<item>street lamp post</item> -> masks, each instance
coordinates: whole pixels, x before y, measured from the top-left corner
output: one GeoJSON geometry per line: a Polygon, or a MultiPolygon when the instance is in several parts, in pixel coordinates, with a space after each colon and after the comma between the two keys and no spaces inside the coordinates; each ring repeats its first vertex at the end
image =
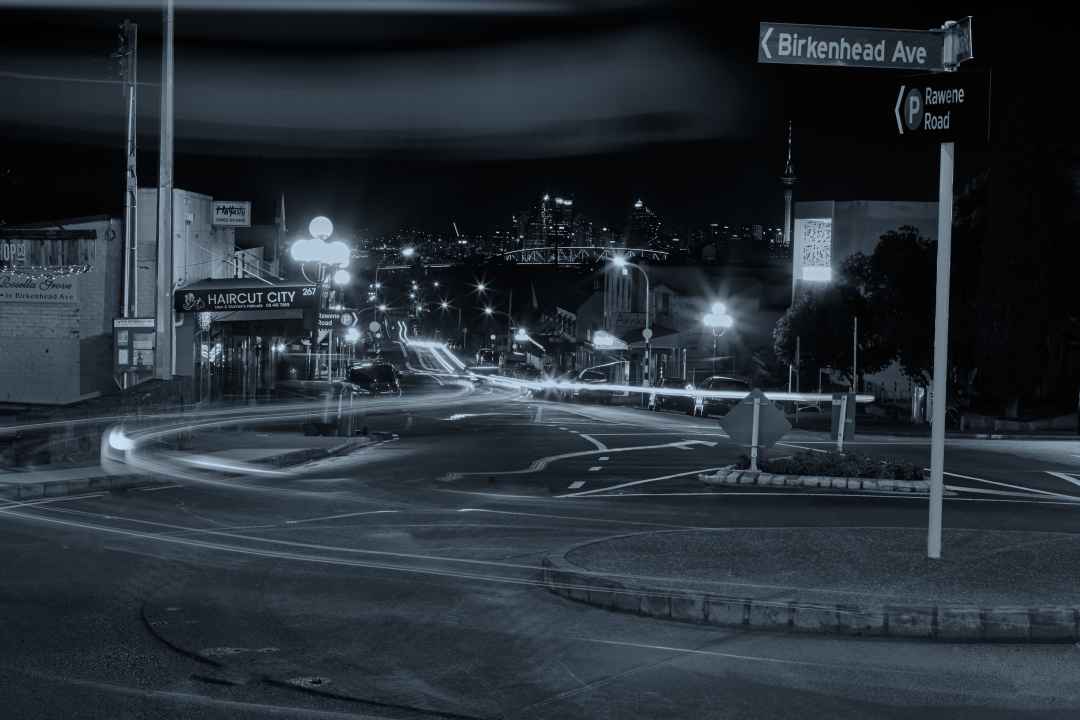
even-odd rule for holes
{"type": "MultiPolygon", "coordinates": [[[[351,260],[351,251],[345,243],[340,241],[327,242],[333,231],[333,225],[329,217],[319,216],[312,219],[308,227],[311,238],[295,240],[290,249],[290,256],[300,264],[301,270],[305,277],[304,264],[315,263],[318,269],[317,284],[321,291],[323,287],[332,283],[339,288],[350,283],[351,277],[346,268],[351,260]],[[327,271],[336,268],[332,275],[327,271]]],[[[328,336],[328,379],[332,379],[333,340],[332,327],[328,336]]],[[[313,340],[316,356],[316,375],[318,359],[318,321],[313,340]]],[[[322,298],[319,310],[320,314],[330,302],[330,294],[326,293],[322,298]]]]}
{"type": "MultiPolygon", "coordinates": [[[[648,274],[644,268],[628,261],[625,255],[615,255],[612,260],[613,264],[620,269],[623,275],[628,275],[628,268],[635,268],[642,274],[645,284],[645,325],[642,335],[645,341],[644,369],[642,387],[650,387],[651,345],[652,334],[651,325],[650,284],[648,274]]],[[[647,399],[644,393],[642,399],[643,404],[647,404],[647,399]]]]}
{"type": "Polygon", "coordinates": [[[705,314],[703,318],[704,324],[712,330],[713,336],[712,372],[714,376],[717,372],[717,364],[718,342],[719,338],[724,335],[726,331],[734,325],[734,320],[731,316],[727,314],[725,304],[717,302],[712,305],[709,313],[705,314]]]}

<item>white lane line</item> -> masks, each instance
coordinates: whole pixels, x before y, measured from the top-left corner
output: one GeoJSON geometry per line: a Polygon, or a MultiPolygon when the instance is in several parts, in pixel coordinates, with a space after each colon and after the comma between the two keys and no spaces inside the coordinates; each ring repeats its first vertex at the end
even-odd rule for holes
{"type": "Polygon", "coordinates": [[[182,485],[176,484],[170,484],[170,485],[142,488],[138,490],[141,492],[152,492],[183,487],[182,485]]]}
{"type": "Polygon", "coordinates": [[[601,470],[603,466],[596,465],[598,466],[592,466],[587,470],[590,472],[596,472],[601,470]]]}
{"type": "Polygon", "coordinates": [[[568,428],[564,426],[561,426],[557,429],[564,431],[568,430],[566,429],[568,428]]]}
{"type": "MultiPolygon", "coordinates": [[[[700,655],[742,661],[750,661],[775,664],[809,667],[824,667],[835,668],[836,664],[814,662],[762,656],[756,656],[722,652],[691,648],[683,648],[661,645],[583,637],[576,637],[577,640],[620,647],[627,647],[690,655],[700,655]]],[[[927,671],[900,671],[906,674],[917,675],[928,674],[927,671]]],[[[887,671],[892,672],[892,668],[887,671]]]]}
{"type": "Polygon", "coordinates": [[[719,437],[728,437],[727,433],[717,432],[715,428],[699,429],[703,432],[692,432],[693,428],[684,430],[662,431],[652,430],[637,432],[614,432],[592,433],[596,437],[613,436],[637,436],[660,435],[693,435],[698,436],[707,435],[719,437]]]}
{"type": "Polygon", "coordinates": [[[1034,498],[1040,497],[1039,495],[1028,492],[1015,492],[985,488],[974,488],[965,486],[945,485],[944,487],[949,490],[969,493],[991,495],[1011,497],[1034,498]]]}
{"type": "Polygon", "coordinates": [[[605,462],[610,460],[609,456],[602,456],[598,458],[599,463],[600,462],[605,462]]]}
{"type": "MultiPolygon", "coordinates": [[[[1065,499],[1075,499],[1073,496],[1027,487],[989,480],[982,478],[945,471],[942,474],[952,477],[975,481],[997,486],[1004,487],[1025,492],[1065,499]]],[[[930,471],[930,468],[925,468],[926,473],[930,471]]]]}
{"type": "Polygon", "coordinates": [[[284,524],[295,524],[331,520],[368,515],[378,514],[393,513],[400,512],[397,510],[377,510],[373,511],[367,511],[341,514],[329,516],[291,520],[286,520],[284,524]]]}
{"type": "Polygon", "coordinates": [[[585,481],[578,480],[571,483],[568,487],[568,489],[577,489],[585,485],[585,481]]]}
{"type": "Polygon", "coordinates": [[[782,442],[777,442],[776,445],[782,445],[788,447],[809,451],[814,452],[823,453],[827,453],[830,451],[811,447],[782,442]]]}
{"type": "Polygon", "coordinates": [[[590,442],[599,450],[608,450],[607,446],[603,442],[596,440],[594,436],[583,433],[580,433],[579,436],[584,439],[590,442]]]}
{"type": "Polygon", "coordinates": [[[22,507],[33,506],[62,502],[103,497],[106,493],[95,493],[91,494],[73,495],[51,498],[40,499],[20,502],[13,502],[3,501],[4,503],[0,508],[6,509],[22,507]]]}
{"type": "Polygon", "coordinates": [[[695,470],[627,482],[617,485],[555,496],[556,498],[577,497],[592,495],[628,487],[680,477],[718,470],[720,468],[704,468],[695,470]]]}
{"type": "Polygon", "coordinates": [[[1050,475],[1056,477],[1079,487],[1080,487],[1080,480],[1073,476],[1067,473],[1062,472],[1050,471],[1045,471],[1050,475]]]}
{"type": "Polygon", "coordinates": [[[715,447],[717,443],[703,440],[683,440],[683,441],[653,445],[647,445],[613,448],[609,448],[602,450],[582,451],[548,456],[533,461],[529,467],[516,470],[452,472],[442,477],[442,481],[452,481],[466,476],[485,475],[518,475],[535,473],[544,470],[550,463],[561,460],[596,455],[601,452],[612,453],[619,453],[646,450],[653,450],[679,447],[685,445],[703,445],[711,447],[715,447]]]}

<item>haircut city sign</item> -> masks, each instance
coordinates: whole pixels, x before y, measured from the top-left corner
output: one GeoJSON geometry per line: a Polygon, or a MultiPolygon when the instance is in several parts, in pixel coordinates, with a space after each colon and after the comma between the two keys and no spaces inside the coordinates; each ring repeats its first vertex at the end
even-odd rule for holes
{"type": "Polygon", "coordinates": [[[201,288],[179,289],[174,296],[174,309],[180,312],[207,312],[315,308],[318,300],[318,288],[314,285],[287,285],[281,286],[211,288],[201,288]]]}

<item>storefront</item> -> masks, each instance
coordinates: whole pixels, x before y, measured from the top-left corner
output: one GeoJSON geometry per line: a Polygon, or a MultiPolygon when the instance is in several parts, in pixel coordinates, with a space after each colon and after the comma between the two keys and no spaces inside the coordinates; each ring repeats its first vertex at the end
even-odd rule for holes
{"type": "Polygon", "coordinates": [[[271,284],[251,278],[200,280],[174,292],[174,307],[178,315],[176,342],[178,374],[192,376],[195,397],[200,400],[239,399],[248,400],[272,396],[280,382],[310,378],[318,361],[311,344],[316,325],[321,296],[315,284],[279,282],[271,284]]]}

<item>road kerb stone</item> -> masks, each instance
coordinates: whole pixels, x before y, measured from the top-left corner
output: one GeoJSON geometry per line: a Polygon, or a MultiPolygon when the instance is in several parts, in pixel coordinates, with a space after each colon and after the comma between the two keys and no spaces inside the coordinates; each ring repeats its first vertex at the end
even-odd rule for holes
{"type": "Polygon", "coordinates": [[[836,610],[837,627],[843,634],[860,635],[883,635],[885,631],[885,612],[883,608],[871,606],[866,607],[849,605],[837,605],[836,610]]]}
{"type": "Polygon", "coordinates": [[[939,609],[938,616],[938,632],[937,637],[944,640],[968,641],[981,639],[983,634],[982,611],[977,607],[944,607],[939,609]]]}
{"type": "Polygon", "coordinates": [[[982,634],[985,639],[997,641],[1022,641],[1030,638],[1030,618],[1028,610],[1024,608],[1012,608],[1002,607],[982,610],[981,616],[982,634]]]}
{"type": "Polygon", "coordinates": [[[718,597],[711,597],[706,600],[708,624],[729,627],[736,627],[745,625],[748,621],[750,601],[745,599],[718,597]]]}
{"type": "Polygon", "coordinates": [[[837,618],[836,607],[807,605],[797,605],[794,609],[794,614],[792,626],[795,631],[811,633],[833,633],[838,631],[840,627],[837,618]]]}
{"type": "Polygon", "coordinates": [[[790,628],[792,623],[792,611],[791,604],[787,602],[751,601],[749,605],[749,611],[747,625],[758,629],[779,630],[786,630],[790,628]]]}
{"type": "Polygon", "coordinates": [[[671,598],[669,595],[657,593],[642,594],[641,603],[641,612],[649,616],[666,619],[671,617],[671,598]]]}
{"type": "Polygon", "coordinates": [[[1076,626],[1073,608],[1059,607],[1031,608],[1029,615],[1030,619],[1030,636],[1032,640],[1055,641],[1062,641],[1075,639],[1076,626]]]}
{"type": "Polygon", "coordinates": [[[887,606],[885,610],[888,635],[898,637],[930,638],[934,636],[936,608],[925,606],[887,606]]]}
{"type": "Polygon", "coordinates": [[[705,623],[705,596],[700,594],[678,595],[673,594],[670,599],[670,615],[672,619],[700,623],[705,623]]]}

